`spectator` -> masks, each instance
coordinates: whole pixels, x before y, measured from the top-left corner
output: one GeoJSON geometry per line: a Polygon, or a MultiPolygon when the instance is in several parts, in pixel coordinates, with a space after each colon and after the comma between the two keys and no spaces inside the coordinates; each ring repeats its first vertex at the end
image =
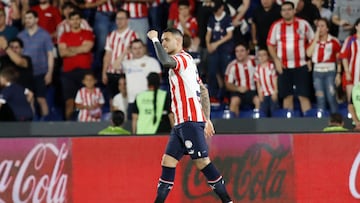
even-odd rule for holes
{"type": "Polygon", "coordinates": [[[4,88],[0,91],[0,111],[1,117],[8,121],[31,121],[33,116],[33,112],[31,106],[29,102],[32,98],[33,95],[32,92],[19,85],[14,82],[15,81],[16,73],[14,69],[10,68],[6,68],[0,71],[0,86],[4,88]],[[4,116],[4,108],[7,107],[9,111],[8,110],[8,115],[4,116]]]}
{"type": "MultiPolygon", "coordinates": [[[[175,20],[177,19],[179,15],[178,10],[179,12],[178,7],[179,7],[178,4],[179,0],[166,0],[166,1],[169,5],[169,9],[167,21],[167,27],[173,27],[174,25],[175,20]]],[[[195,0],[189,0],[190,6],[190,10],[191,14],[193,14],[196,7],[196,3],[195,0]]]]}
{"type": "MultiPolygon", "coordinates": [[[[116,10],[116,6],[113,0],[86,0],[85,3],[80,5],[81,8],[88,9],[88,11],[93,8],[97,9],[95,13],[94,24],[93,29],[94,27],[94,33],[96,37],[95,40],[94,56],[94,60],[92,69],[97,73],[103,66],[104,48],[106,44],[107,37],[109,33],[116,29],[116,25],[119,21],[117,19],[113,19],[117,17],[116,10]]],[[[105,50],[106,52],[106,47],[105,50]]]]}
{"type": "Polygon", "coordinates": [[[211,98],[219,99],[221,100],[224,95],[224,80],[223,80],[226,67],[231,59],[231,54],[233,51],[233,40],[232,42],[233,32],[234,28],[231,21],[232,21],[231,17],[224,11],[224,3],[220,0],[214,0],[214,6],[213,15],[210,16],[207,27],[207,32],[205,37],[208,53],[207,62],[208,68],[207,73],[209,92],[211,98]]]}
{"type": "Polygon", "coordinates": [[[167,18],[163,16],[168,16],[168,10],[167,6],[168,6],[165,0],[156,0],[152,2],[148,10],[149,20],[149,25],[151,29],[160,30],[162,30],[166,28],[167,26],[167,18]]]}
{"type": "Polygon", "coordinates": [[[266,41],[268,33],[272,24],[276,21],[281,18],[280,11],[280,6],[273,1],[275,0],[261,0],[261,5],[255,9],[253,14],[251,27],[252,27],[251,31],[252,37],[252,42],[255,46],[262,47],[266,47],[266,41]]]}
{"type": "Polygon", "coordinates": [[[320,15],[320,13],[316,6],[311,3],[311,0],[299,0],[297,5],[296,8],[296,16],[305,20],[313,27],[314,29],[317,21],[321,16],[320,15]]]}
{"type": "Polygon", "coordinates": [[[250,30],[247,22],[245,18],[245,14],[246,14],[250,6],[250,0],[225,0],[225,11],[231,16],[232,20],[232,24],[234,27],[233,36],[233,40],[235,44],[237,44],[242,41],[243,42],[247,42],[249,41],[248,32],[250,30]]]}
{"type": "Polygon", "coordinates": [[[51,40],[51,37],[48,32],[38,26],[38,17],[36,12],[31,10],[26,12],[25,17],[25,29],[17,35],[24,43],[23,54],[29,56],[31,59],[33,67],[33,72],[35,84],[34,89],[36,99],[39,104],[41,112],[42,119],[46,119],[46,118],[49,113],[47,102],[45,98],[47,93],[47,86],[51,84],[52,80],[52,76],[54,68],[53,44],[51,40]]]}
{"type": "Polygon", "coordinates": [[[78,121],[83,122],[94,122],[99,121],[101,120],[102,112],[102,106],[105,102],[104,103],[104,98],[100,88],[95,87],[96,82],[97,82],[93,73],[89,72],[84,75],[82,82],[84,86],[80,89],[77,92],[75,100],[76,108],[79,109],[78,121]]]}
{"type": "Polygon", "coordinates": [[[20,6],[21,1],[17,1],[13,0],[14,1],[9,0],[11,1],[2,1],[0,6],[3,11],[4,9],[5,15],[5,19],[6,25],[16,27],[17,29],[21,29],[22,28],[22,24],[20,6]]]}
{"type": "Polygon", "coordinates": [[[91,49],[93,48],[94,42],[94,36],[92,31],[86,30],[81,28],[81,17],[79,12],[75,11],[69,14],[70,28],[70,32],[66,32],[62,34],[59,43],[59,51],[60,55],[63,59],[63,69],[62,80],[63,94],[65,101],[65,119],[70,120],[73,114],[75,105],[74,101],[76,94],[77,90],[81,88],[82,84],[81,81],[84,77],[85,73],[87,73],[90,68],[91,70],[92,56],[91,49]]]}
{"type": "Polygon", "coordinates": [[[339,32],[337,37],[342,43],[351,31],[357,19],[360,15],[360,1],[354,0],[337,0],[335,6],[335,7],[333,12],[332,21],[335,25],[339,26],[339,32]]]}
{"type": "Polygon", "coordinates": [[[38,25],[44,29],[50,34],[52,38],[54,43],[56,43],[57,35],[56,30],[57,26],[61,21],[61,15],[58,8],[55,7],[51,5],[49,0],[39,0],[39,5],[32,7],[31,9],[37,13],[38,17],[38,25]]]}
{"type": "Polygon", "coordinates": [[[138,37],[136,33],[128,27],[129,12],[125,10],[121,9],[116,13],[116,20],[117,30],[111,32],[107,38],[106,43],[105,49],[106,51],[103,60],[102,78],[102,82],[107,86],[108,94],[111,99],[110,104],[112,103],[112,99],[118,92],[118,81],[120,77],[121,69],[120,64],[121,64],[120,60],[127,59],[131,58],[131,54],[126,52],[129,46],[131,41],[132,41],[138,37]]]}
{"type": "Polygon", "coordinates": [[[15,38],[8,42],[4,37],[0,37],[0,49],[1,47],[5,51],[6,55],[0,57],[1,66],[0,64],[0,70],[5,68],[6,67],[11,67],[15,68],[16,72],[18,73],[18,77],[16,79],[16,83],[32,91],[34,90],[33,69],[32,65],[31,58],[22,54],[23,48],[23,43],[21,39],[17,38],[15,38]]]}
{"type": "Polygon", "coordinates": [[[354,25],[349,37],[347,37],[341,49],[341,56],[344,69],[344,73],[343,84],[346,88],[347,97],[348,101],[350,101],[351,93],[353,86],[360,82],[360,52],[357,50],[360,50],[360,43],[358,42],[360,39],[360,18],[358,19],[357,19],[354,25]]]}
{"type": "Polygon", "coordinates": [[[332,11],[329,9],[324,7],[324,5],[325,1],[323,0],[312,0],[312,4],[316,6],[319,11],[321,17],[327,19],[329,21],[331,20],[332,16],[332,11]]]}
{"type": "Polygon", "coordinates": [[[226,69],[225,78],[225,85],[227,90],[231,92],[229,110],[237,116],[239,116],[239,111],[241,104],[250,105],[254,105],[256,110],[259,110],[260,106],[260,101],[257,95],[255,83],[254,79],[255,69],[255,58],[249,56],[249,50],[248,46],[244,43],[239,43],[235,48],[235,53],[236,59],[230,62],[226,69]]]}
{"type": "Polygon", "coordinates": [[[174,23],[174,27],[178,29],[185,35],[187,35],[191,37],[191,44],[189,49],[193,51],[197,51],[199,46],[200,40],[198,37],[198,24],[196,18],[193,17],[190,12],[190,4],[188,0],[180,0],[178,3],[179,8],[178,6],[179,15],[177,19],[176,19],[174,23]]]}
{"type": "Polygon", "coordinates": [[[351,115],[353,122],[354,126],[354,130],[359,131],[360,131],[360,83],[357,83],[352,89],[350,101],[348,105],[348,110],[351,115]]]}
{"type": "Polygon", "coordinates": [[[140,93],[136,96],[134,107],[132,111],[132,132],[135,134],[148,134],[165,133],[169,133],[174,123],[170,105],[170,96],[166,91],[159,89],[160,83],[160,78],[159,74],[155,72],[152,72],[147,76],[148,90],[140,93]]]}
{"type": "Polygon", "coordinates": [[[146,51],[145,44],[140,39],[136,39],[130,43],[130,51],[133,57],[134,58],[122,61],[122,65],[123,71],[126,76],[127,91],[128,99],[128,119],[131,120],[131,112],[134,105],[136,95],[141,92],[147,90],[147,82],[146,78],[151,72],[155,72],[161,75],[161,68],[159,62],[154,58],[146,55],[146,51]]]}
{"type": "Polygon", "coordinates": [[[344,123],[342,115],[338,113],[331,113],[330,116],[328,126],[323,129],[324,132],[335,132],[348,131],[348,129],[344,128],[344,123]]]}
{"type": "Polygon", "coordinates": [[[314,63],[313,78],[313,82],[315,91],[315,95],[317,100],[317,108],[322,110],[326,110],[326,103],[328,103],[330,108],[330,113],[336,113],[338,110],[338,105],[336,99],[335,83],[340,85],[341,79],[341,63],[337,63],[339,56],[341,46],[338,40],[334,37],[329,34],[329,22],[324,18],[320,18],[317,23],[317,27],[314,38],[310,45],[307,49],[307,56],[312,58],[312,62],[314,63]]]}
{"type": "Polygon", "coordinates": [[[130,29],[134,30],[138,35],[138,39],[139,37],[146,45],[147,41],[147,37],[146,34],[149,29],[148,10],[148,3],[153,1],[151,0],[124,0],[122,7],[125,10],[129,12],[128,20],[130,29]]]}
{"type": "Polygon", "coordinates": [[[273,115],[274,111],[278,108],[278,96],[277,79],[276,70],[273,63],[270,61],[269,54],[266,48],[260,48],[257,53],[258,57],[259,64],[257,65],[256,70],[254,77],[255,83],[256,81],[257,92],[260,102],[260,111],[265,113],[265,115],[269,117],[273,115]]]}
{"type": "Polygon", "coordinates": [[[97,134],[102,135],[130,135],[131,133],[127,130],[122,127],[123,124],[126,117],[125,118],[124,112],[120,110],[116,110],[111,113],[112,114],[111,119],[111,125],[104,129],[98,132],[100,133],[97,134]]]}
{"type": "Polygon", "coordinates": [[[294,106],[293,101],[294,92],[299,98],[302,113],[308,111],[311,107],[309,98],[310,96],[310,88],[311,80],[309,72],[310,67],[307,66],[306,55],[306,45],[308,41],[312,40],[314,34],[310,25],[307,21],[295,17],[295,12],[294,3],[286,1],[281,5],[281,12],[282,18],[273,24],[269,32],[267,43],[269,52],[274,61],[276,69],[279,75],[278,78],[279,98],[283,98],[283,108],[293,110],[294,106]]]}
{"type": "Polygon", "coordinates": [[[125,74],[121,74],[120,79],[119,77],[118,85],[119,93],[113,98],[112,109],[113,111],[118,110],[120,110],[124,112],[125,116],[125,120],[127,120],[128,103],[127,88],[126,82],[126,78],[125,74]]]}
{"type": "MultiPolygon", "coordinates": [[[[6,14],[4,8],[0,8],[0,36],[4,36],[7,41],[9,41],[16,37],[18,33],[18,30],[13,26],[7,25],[6,22],[6,14]]],[[[3,52],[3,50],[0,51],[3,52]]]]}
{"type": "MultiPolygon", "coordinates": [[[[61,6],[63,17],[64,15],[64,20],[58,24],[57,29],[57,41],[59,41],[61,36],[64,32],[69,32],[71,31],[71,27],[70,18],[69,14],[77,10],[74,4],[70,2],[66,2],[61,6]]],[[[80,29],[92,31],[92,29],[88,23],[85,19],[81,18],[80,26],[82,28],[80,29]]]]}

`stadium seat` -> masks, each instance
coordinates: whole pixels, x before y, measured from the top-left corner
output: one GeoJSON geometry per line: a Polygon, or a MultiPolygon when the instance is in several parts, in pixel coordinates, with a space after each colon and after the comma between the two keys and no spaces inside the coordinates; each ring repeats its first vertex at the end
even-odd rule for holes
{"type": "Polygon", "coordinates": [[[297,110],[280,109],[278,109],[274,111],[272,117],[284,118],[288,118],[299,117],[301,116],[301,112],[297,110]]]}
{"type": "Polygon", "coordinates": [[[313,108],[305,112],[303,116],[306,117],[311,117],[318,118],[329,117],[329,112],[327,110],[317,109],[318,108],[313,108]]]}
{"type": "Polygon", "coordinates": [[[265,113],[261,111],[257,110],[241,110],[239,116],[239,118],[252,118],[256,119],[258,118],[262,118],[266,117],[265,113]]]}

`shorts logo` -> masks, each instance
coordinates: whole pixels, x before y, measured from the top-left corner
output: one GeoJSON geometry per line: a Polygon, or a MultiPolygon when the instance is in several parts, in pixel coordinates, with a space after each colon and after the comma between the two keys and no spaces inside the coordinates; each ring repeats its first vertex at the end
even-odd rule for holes
{"type": "Polygon", "coordinates": [[[193,144],[190,140],[186,140],[185,143],[185,147],[189,149],[192,148],[193,144]]]}

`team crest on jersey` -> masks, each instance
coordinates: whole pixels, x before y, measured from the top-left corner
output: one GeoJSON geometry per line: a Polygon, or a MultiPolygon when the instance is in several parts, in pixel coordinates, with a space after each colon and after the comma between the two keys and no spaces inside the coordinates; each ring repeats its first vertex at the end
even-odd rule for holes
{"type": "Polygon", "coordinates": [[[297,34],[302,35],[304,35],[304,30],[300,29],[297,29],[297,34]]]}
{"type": "Polygon", "coordinates": [[[189,149],[192,148],[193,144],[190,140],[186,140],[185,143],[185,147],[189,149]]]}

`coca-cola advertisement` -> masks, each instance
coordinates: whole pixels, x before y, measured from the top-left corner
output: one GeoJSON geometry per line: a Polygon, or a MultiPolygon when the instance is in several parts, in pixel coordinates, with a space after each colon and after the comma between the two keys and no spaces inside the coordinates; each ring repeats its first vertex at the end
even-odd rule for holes
{"type": "Polygon", "coordinates": [[[343,203],[355,203],[360,201],[360,133],[354,134],[345,133],[341,134],[310,134],[294,135],[294,152],[296,175],[297,198],[298,202],[343,203]]]}
{"type": "MultiPolygon", "coordinates": [[[[161,173],[161,157],[165,149],[168,136],[154,136],[152,137],[132,137],[73,139],[73,158],[74,202],[96,203],[101,202],[124,202],[141,203],[154,201],[158,179],[161,173]]],[[[228,189],[235,202],[263,202],[267,203],[294,202],[294,177],[291,135],[249,135],[245,136],[233,135],[219,135],[208,141],[213,162],[223,175],[228,189]]],[[[175,203],[216,203],[220,201],[214,194],[203,175],[192,165],[192,161],[186,156],[180,162],[176,170],[175,184],[166,202],[175,203]]]]}
{"type": "Polygon", "coordinates": [[[71,150],[70,139],[64,138],[7,138],[5,139],[0,139],[0,203],[71,203],[72,202],[71,157],[71,150]]]}

